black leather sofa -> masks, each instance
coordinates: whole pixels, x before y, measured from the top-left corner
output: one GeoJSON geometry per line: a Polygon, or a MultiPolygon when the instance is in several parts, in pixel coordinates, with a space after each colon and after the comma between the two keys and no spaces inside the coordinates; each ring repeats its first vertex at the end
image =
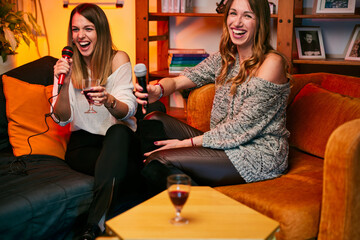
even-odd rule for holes
{"type": "MultiPolygon", "coordinates": [[[[6,115],[6,101],[3,90],[3,75],[1,75],[0,88],[0,239],[4,240],[11,239],[73,239],[81,229],[87,214],[87,210],[92,199],[93,177],[74,171],[59,157],[48,155],[27,155],[20,157],[14,157],[8,134],[8,121],[6,115]]],[[[58,59],[50,56],[46,56],[5,73],[7,75],[28,83],[49,86],[53,84],[53,66],[58,59]]],[[[156,110],[165,111],[164,105],[160,103],[150,106],[156,110]]],[[[139,110],[137,116],[140,120],[143,116],[139,110]]]]}

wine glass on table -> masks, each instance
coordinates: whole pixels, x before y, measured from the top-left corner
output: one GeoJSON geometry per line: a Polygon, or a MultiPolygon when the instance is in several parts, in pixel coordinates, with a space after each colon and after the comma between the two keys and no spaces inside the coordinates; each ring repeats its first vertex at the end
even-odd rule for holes
{"type": "Polygon", "coordinates": [[[191,186],[191,181],[190,177],[184,174],[176,174],[168,176],[167,181],[167,185],[168,193],[172,203],[174,206],[176,210],[176,215],[174,218],[170,219],[170,223],[177,225],[187,224],[188,223],[188,219],[182,217],[181,215],[181,211],[188,198],[191,186]]]}
{"type": "Polygon", "coordinates": [[[93,108],[94,100],[92,100],[88,94],[89,93],[96,92],[98,91],[92,90],[93,87],[98,86],[99,86],[99,80],[97,79],[83,79],[82,82],[82,89],[85,96],[89,104],[89,109],[84,113],[97,113],[93,108]]]}

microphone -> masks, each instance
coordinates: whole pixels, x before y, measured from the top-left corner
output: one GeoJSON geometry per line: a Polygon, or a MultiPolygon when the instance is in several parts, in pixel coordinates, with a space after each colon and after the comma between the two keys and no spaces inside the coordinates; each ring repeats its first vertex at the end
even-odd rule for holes
{"type": "MultiPolygon", "coordinates": [[[[73,55],[73,50],[71,46],[67,46],[63,48],[62,53],[62,57],[66,59],[70,59],[73,55]]],[[[60,90],[64,82],[65,76],[65,75],[66,74],[63,73],[59,74],[58,83],[58,95],[60,92],[60,90]]]]}
{"type": "MultiPolygon", "coordinates": [[[[142,63],[138,63],[140,64],[136,64],[134,68],[134,73],[137,78],[139,84],[143,89],[142,93],[147,93],[147,87],[146,89],[147,83],[146,78],[147,70],[146,66],[142,63]]],[[[144,108],[147,108],[148,106],[148,104],[146,104],[145,103],[144,108]]],[[[147,97],[145,100],[148,101],[147,97]]]]}

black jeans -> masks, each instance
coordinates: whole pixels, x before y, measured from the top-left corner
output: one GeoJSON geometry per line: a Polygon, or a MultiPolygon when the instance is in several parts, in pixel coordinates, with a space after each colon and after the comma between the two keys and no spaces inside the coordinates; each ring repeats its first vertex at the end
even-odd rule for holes
{"type": "Polygon", "coordinates": [[[134,132],[125,125],[117,124],[109,128],[105,136],[97,135],[81,130],[72,133],[70,139],[65,157],[66,162],[75,170],[94,176],[94,196],[89,211],[88,224],[98,224],[101,218],[111,209],[117,205],[128,192],[138,188],[142,182],[140,178],[140,172],[142,165],[141,153],[138,149],[139,141],[134,132]]]}
{"type": "MultiPolygon", "coordinates": [[[[213,187],[217,186],[246,183],[231,162],[224,151],[220,150],[200,147],[188,147],[186,148],[180,148],[164,150],[153,153],[147,158],[145,166],[142,171],[142,174],[146,180],[150,194],[153,195],[166,189],[166,180],[167,176],[177,173],[184,173],[191,177],[193,185],[204,185],[213,187]]],[[[170,116],[160,112],[154,112],[145,118],[162,122],[165,134],[164,138],[177,139],[181,140],[197,136],[204,133],[170,116]]]]}

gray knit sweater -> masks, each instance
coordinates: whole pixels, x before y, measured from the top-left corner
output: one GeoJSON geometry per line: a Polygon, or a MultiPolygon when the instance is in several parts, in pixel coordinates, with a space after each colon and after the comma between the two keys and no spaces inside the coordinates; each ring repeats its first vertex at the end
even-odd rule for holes
{"type": "MultiPolygon", "coordinates": [[[[220,53],[215,53],[195,67],[185,69],[182,74],[190,79],[199,87],[209,83],[215,83],[216,90],[213,103],[210,122],[210,131],[204,133],[203,138],[203,147],[207,147],[217,149],[223,149],[235,167],[246,182],[254,182],[277,177],[285,171],[288,165],[288,141],[289,133],[286,127],[286,107],[287,101],[290,91],[290,83],[278,85],[257,77],[252,77],[238,87],[235,95],[231,96],[230,91],[231,84],[219,85],[215,81],[221,70],[221,58],[220,53]]],[[[233,68],[229,70],[228,79],[234,76],[238,73],[239,67],[239,60],[237,56],[237,61],[233,68]]]]}

